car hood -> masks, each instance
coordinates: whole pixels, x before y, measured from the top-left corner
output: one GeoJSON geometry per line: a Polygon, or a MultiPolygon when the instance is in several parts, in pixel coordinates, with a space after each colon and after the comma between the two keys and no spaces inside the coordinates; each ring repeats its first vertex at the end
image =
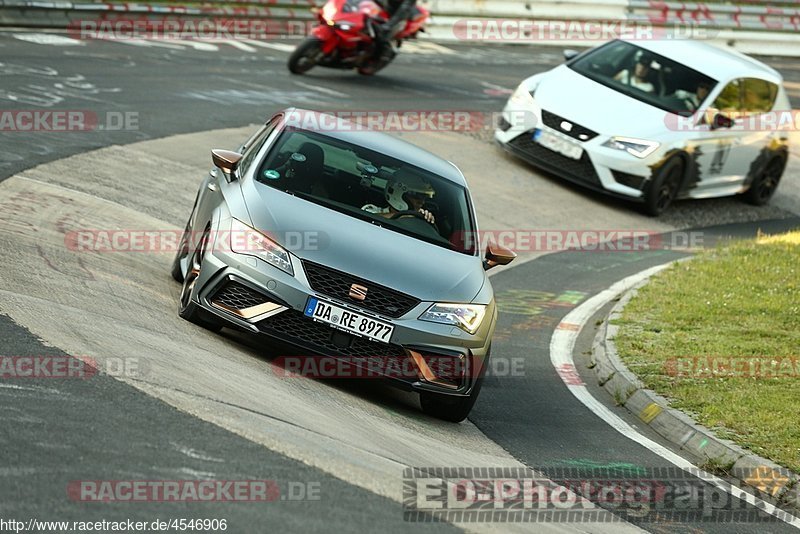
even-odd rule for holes
{"type": "Polygon", "coordinates": [[[485,275],[480,258],[452,251],[335,211],[261,184],[249,180],[242,187],[252,226],[272,237],[296,256],[408,294],[424,301],[472,302],[485,282],[485,275]]]}
{"type": "Polygon", "coordinates": [[[534,96],[537,103],[541,108],[595,131],[604,136],[622,136],[646,138],[656,135],[665,128],[667,112],[618,92],[575,72],[565,65],[561,65],[542,77],[534,96]]]}

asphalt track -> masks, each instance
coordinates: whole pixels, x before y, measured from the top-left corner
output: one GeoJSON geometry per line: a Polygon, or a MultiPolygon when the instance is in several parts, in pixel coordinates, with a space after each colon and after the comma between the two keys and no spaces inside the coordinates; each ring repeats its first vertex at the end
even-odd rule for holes
{"type": "MultiPolygon", "coordinates": [[[[64,519],[177,517],[186,514],[228,518],[241,532],[260,524],[303,530],[362,530],[378,524],[390,530],[454,528],[447,524],[404,524],[400,499],[403,466],[528,466],[547,472],[550,468],[624,465],[642,468],[664,467],[664,461],[610,429],[570,395],[548,360],[548,344],[553,328],[570,307],[630,274],[681,255],[684,251],[534,253],[493,278],[502,311],[493,354],[524,363],[522,377],[491,377],[468,423],[450,426],[421,415],[414,398],[368,381],[341,383],[279,378],[271,362],[277,354],[258,340],[227,331],[216,337],[179,320],[174,312],[178,288],[168,277],[169,254],[78,254],[64,249],[64,230],[83,228],[181,228],[189,211],[197,181],[209,169],[208,148],[235,146],[252,128],[217,129],[253,123],[290,104],[328,109],[465,109],[494,112],[522,75],[547,68],[559,61],[556,49],[449,47],[404,55],[386,74],[372,80],[324,70],[297,81],[284,74],[285,51],[273,49],[249,55],[220,43],[216,51],[114,43],[34,45],[4,33],[0,94],[9,109],[55,108],[137,112],[138,131],[61,133],[3,133],[1,247],[3,355],[63,353],[95,357],[100,362],[136,361],[139,371],[116,379],[103,375],[86,380],[2,382],[5,463],[0,468],[3,516],[64,519]],[[275,479],[286,495],[291,482],[320,484],[320,499],[257,505],[221,503],[197,505],[74,503],[64,490],[72,479],[275,479]],[[211,131],[175,137],[180,132],[211,131]]],[[[403,134],[460,165],[471,183],[483,229],[633,229],[660,232],[719,223],[732,225],[703,229],[703,246],[711,246],[720,235],[752,235],[757,229],[795,228],[800,205],[795,161],[772,206],[758,211],[732,199],[682,203],[670,217],[657,220],[642,218],[622,203],[600,199],[543,176],[501,154],[480,131],[471,136],[448,133],[403,134]]],[[[639,525],[649,531],[779,532],[787,529],[780,523],[663,522],[639,525]]],[[[634,525],[550,524],[454,525],[482,530],[624,531],[634,525]]],[[[780,68],[788,78],[800,76],[797,65],[784,59],[780,68]]],[[[613,404],[599,388],[596,397],[613,404]]]]}

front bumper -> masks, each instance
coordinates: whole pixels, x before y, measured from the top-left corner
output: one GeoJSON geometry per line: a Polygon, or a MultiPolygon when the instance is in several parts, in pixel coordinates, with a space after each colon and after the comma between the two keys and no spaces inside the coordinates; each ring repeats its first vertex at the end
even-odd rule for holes
{"type": "Polygon", "coordinates": [[[587,141],[580,141],[549,125],[542,118],[542,110],[537,108],[522,112],[512,109],[507,106],[503,113],[499,128],[495,129],[494,140],[503,148],[514,155],[554,175],[595,191],[630,200],[643,201],[644,191],[652,173],[651,167],[659,156],[653,154],[642,160],[622,151],[602,146],[609,136],[598,135],[587,141]],[[549,149],[533,140],[534,129],[543,130],[569,143],[580,145],[583,150],[581,158],[576,160],[549,149]]]}
{"type": "Polygon", "coordinates": [[[472,335],[452,326],[421,321],[417,318],[433,303],[416,301],[412,309],[398,317],[390,317],[355,305],[350,301],[313,289],[302,261],[292,255],[294,277],[256,258],[234,253],[218,242],[207,252],[192,298],[199,306],[230,324],[297,348],[303,357],[331,357],[347,361],[354,366],[368,370],[368,374],[353,373],[352,376],[373,376],[379,374],[395,386],[412,391],[428,391],[456,396],[469,395],[486,357],[496,318],[494,301],[487,307],[487,315],[477,333],[472,335]],[[389,344],[352,335],[306,317],[303,313],[310,296],[316,297],[395,326],[389,344]]]}

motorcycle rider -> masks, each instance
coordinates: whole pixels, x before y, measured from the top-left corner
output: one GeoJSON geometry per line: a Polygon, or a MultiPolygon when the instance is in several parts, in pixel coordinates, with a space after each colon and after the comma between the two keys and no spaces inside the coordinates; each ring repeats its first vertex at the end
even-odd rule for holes
{"type": "Polygon", "coordinates": [[[395,36],[404,29],[406,22],[410,19],[416,5],[416,0],[376,0],[390,14],[390,19],[378,27],[376,38],[376,57],[382,60],[386,60],[390,59],[393,51],[392,42],[395,36]]]}

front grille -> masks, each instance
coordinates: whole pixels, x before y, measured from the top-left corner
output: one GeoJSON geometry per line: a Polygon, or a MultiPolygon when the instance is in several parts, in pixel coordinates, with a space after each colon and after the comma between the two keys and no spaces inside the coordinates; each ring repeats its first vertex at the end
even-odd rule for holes
{"type": "Polygon", "coordinates": [[[216,304],[220,304],[229,308],[240,310],[260,305],[270,301],[266,296],[239,283],[233,281],[229,281],[210,299],[216,304]]]}
{"type": "Polygon", "coordinates": [[[589,141],[599,134],[574,122],[557,115],[546,110],[542,110],[542,121],[547,126],[580,141],[589,141]],[[568,131],[560,126],[564,121],[569,122],[572,126],[571,130],[568,131]]]}
{"type": "Polygon", "coordinates": [[[286,342],[306,348],[310,351],[325,356],[340,357],[359,366],[374,370],[382,370],[381,374],[413,381],[418,379],[415,369],[402,346],[380,343],[341,332],[327,325],[314,321],[295,310],[287,310],[271,317],[260,321],[257,325],[261,332],[286,342]]]}
{"type": "Polygon", "coordinates": [[[529,131],[513,139],[509,144],[534,160],[538,164],[559,175],[564,175],[568,178],[578,182],[596,186],[602,185],[593,164],[585,150],[580,159],[573,159],[552,151],[532,140],[533,131],[529,131]]]}
{"type": "Polygon", "coordinates": [[[389,288],[307,261],[303,261],[303,266],[311,286],[316,291],[329,296],[348,301],[355,302],[359,307],[394,318],[404,315],[419,304],[420,300],[389,288]],[[365,301],[353,301],[349,296],[350,289],[353,284],[364,285],[368,289],[365,301]]]}
{"type": "Polygon", "coordinates": [[[297,310],[287,310],[258,323],[258,329],[262,332],[295,344],[305,346],[316,352],[331,356],[377,356],[399,358],[406,356],[406,351],[400,345],[396,345],[374,341],[342,332],[325,324],[319,323],[307,317],[297,310]],[[334,333],[340,339],[346,340],[345,346],[334,342],[334,333]]]}

